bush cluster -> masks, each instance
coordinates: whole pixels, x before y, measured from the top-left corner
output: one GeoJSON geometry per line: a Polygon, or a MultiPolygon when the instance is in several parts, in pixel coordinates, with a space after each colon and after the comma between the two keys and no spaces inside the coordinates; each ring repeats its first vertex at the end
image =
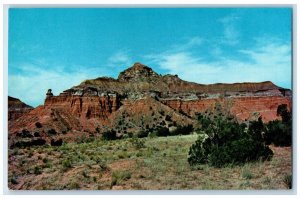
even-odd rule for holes
{"type": "Polygon", "coordinates": [[[130,142],[131,142],[133,146],[137,149],[145,148],[145,140],[137,138],[138,137],[135,137],[131,138],[130,142]]]}
{"type": "Polygon", "coordinates": [[[55,129],[50,129],[46,132],[50,135],[56,135],[57,133],[55,129]]]}
{"type": "Polygon", "coordinates": [[[137,137],[140,138],[147,137],[149,133],[149,132],[145,130],[141,130],[137,133],[137,137]]]}
{"type": "Polygon", "coordinates": [[[281,121],[279,120],[270,121],[270,122],[266,124],[266,128],[265,139],[267,144],[273,144],[276,146],[291,146],[292,142],[292,121],[291,112],[289,112],[286,104],[283,104],[278,106],[277,111],[277,115],[281,117],[281,121]]]}
{"type": "MultiPolygon", "coordinates": [[[[164,126],[157,126],[154,128],[150,128],[146,131],[143,131],[143,137],[151,136],[153,137],[157,136],[159,137],[170,136],[183,135],[187,135],[192,133],[193,131],[193,126],[190,124],[186,125],[182,125],[184,126],[178,125],[177,125],[175,130],[171,131],[168,130],[170,129],[164,126]]],[[[141,137],[140,135],[139,137],[141,137]]]]}
{"type": "Polygon", "coordinates": [[[156,128],[152,130],[152,133],[157,136],[161,137],[162,136],[169,136],[170,134],[169,129],[167,127],[161,126],[157,126],[156,128]]]}
{"type": "Polygon", "coordinates": [[[103,140],[116,140],[117,138],[116,131],[112,130],[107,131],[103,132],[102,137],[103,140]]]}
{"type": "Polygon", "coordinates": [[[193,126],[190,124],[189,124],[185,126],[178,125],[176,129],[177,130],[175,130],[171,132],[170,131],[170,135],[174,136],[177,135],[187,135],[192,133],[193,131],[193,126]]]}
{"type": "Polygon", "coordinates": [[[36,122],[35,125],[37,128],[42,128],[42,124],[40,122],[36,122]]]}
{"type": "Polygon", "coordinates": [[[274,121],[270,121],[266,126],[267,129],[266,134],[266,143],[269,144],[273,144],[276,146],[291,146],[291,140],[292,142],[291,135],[292,131],[290,125],[285,125],[282,121],[276,120],[274,121]]]}
{"type": "Polygon", "coordinates": [[[132,175],[131,172],[130,172],[126,170],[122,171],[114,171],[112,174],[111,179],[112,179],[111,183],[111,187],[120,183],[123,181],[126,181],[130,179],[132,175]]]}
{"type": "Polygon", "coordinates": [[[265,143],[262,136],[264,126],[260,117],[258,121],[251,122],[247,131],[246,124],[240,124],[231,117],[227,117],[221,114],[215,115],[211,117],[199,114],[198,119],[202,126],[200,131],[204,132],[204,135],[200,136],[196,142],[190,147],[188,161],[190,165],[207,163],[212,166],[221,167],[231,164],[241,164],[260,159],[265,160],[270,159],[273,155],[272,151],[265,143]]]}

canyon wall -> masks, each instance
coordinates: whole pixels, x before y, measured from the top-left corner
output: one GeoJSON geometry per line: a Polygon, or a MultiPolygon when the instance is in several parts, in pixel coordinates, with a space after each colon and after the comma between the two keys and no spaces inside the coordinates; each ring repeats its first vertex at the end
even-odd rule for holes
{"type": "Polygon", "coordinates": [[[70,95],[72,96],[64,95],[59,96],[48,96],[45,100],[44,104],[45,108],[55,108],[68,109],[72,115],[76,117],[89,119],[92,118],[98,118],[102,120],[107,119],[109,115],[117,110],[120,106],[120,101],[117,95],[90,96],[86,96],[70,95]]]}
{"type": "Polygon", "coordinates": [[[291,97],[271,96],[266,97],[246,97],[224,98],[205,99],[199,100],[163,100],[161,102],[177,111],[182,112],[192,117],[198,112],[203,113],[208,110],[213,111],[216,104],[220,104],[224,111],[228,111],[242,121],[247,119],[251,119],[254,114],[260,114],[264,122],[267,122],[271,120],[280,119],[277,115],[277,107],[281,104],[287,104],[291,111],[291,97]]]}

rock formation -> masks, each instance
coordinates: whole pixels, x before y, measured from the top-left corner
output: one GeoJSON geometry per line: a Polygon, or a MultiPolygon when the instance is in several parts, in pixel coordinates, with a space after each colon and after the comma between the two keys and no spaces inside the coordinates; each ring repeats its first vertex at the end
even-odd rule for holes
{"type": "Polygon", "coordinates": [[[241,121],[248,120],[255,114],[260,114],[265,122],[278,118],[276,112],[278,105],[283,104],[287,104],[291,109],[291,91],[277,86],[270,81],[258,83],[213,84],[209,85],[199,84],[182,80],[176,75],[159,75],[150,68],[140,63],[135,63],[133,66],[120,73],[117,79],[106,77],[101,77],[90,80],[85,80],[80,84],[62,92],[57,96],[53,95],[51,89],[48,90],[44,105],[40,106],[24,115],[18,120],[9,125],[10,138],[16,138],[20,132],[25,129],[43,139],[47,142],[51,144],[51,140],[73,141],[81,137],[94,136],[110,129],[115,129],[120,137],[129,134],[133,134],[144,130],[153,128],[158,125],[171,129],[179,125],[194,124],[195,120],[194,116],[198,113],[213,109],[217,103],[230,113],[234,115],[241,121]]]}
{"type": "Polygon", "coordinates": [[[24,103],[18,99],[13,97],[8,96],[8,121],[14,121],[16,120],[24,114],[29,112],[29,111],[33,109],[34,108],[24,103]]]}

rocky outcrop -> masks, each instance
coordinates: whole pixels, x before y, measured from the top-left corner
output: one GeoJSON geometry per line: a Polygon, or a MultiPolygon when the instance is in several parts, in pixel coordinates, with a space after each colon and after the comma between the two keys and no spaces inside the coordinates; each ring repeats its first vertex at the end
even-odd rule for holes
{"type": "Polygon", "coordinates": [[[241,121],[248,120],[254,115],[261,115],[264,122],[277,119],[276,113],[278,105],[286,103],[291,110],[291,91],[277,86],[269,81],[257,83],[214,84],[208,85],[199,84],[182,80],[176,75],[159,75],[150,68],[140,63],[136,63],[131,67],[119,74],[118,79],[103,77],[84,81],[80,84],[62,92],[58,96],[54,96],[51,89],[47,91],[44,105],[36,108],[20,116],[18,120],[9,123],[9,133],[11,146],[18,141],[22,143],[24,138],[19,136],[24,129],[29,132],[32,138],[45,140],[45,144],[59,145],[66,141],[74,141],[83,137],[95,136],[109,130],[114,130],[119,137],[152,129],[158,126],[171,129],[184,125],[195,124],[195,114],[215,109],[217,104],[225,111],[234,115],[241,121]]]}
{"type": "Polygon", "coordinates": [[[18,99],[13,97],[8,96],[8,121],[12,121],[16,120],[24,114],[28,113],[29,111],[33,109],[34,108],[24,103],[18,99]]]}
{"type": "Polygon", "coordinates": [[[52,97],[48,97],[46,98],[44,106],[47,108],[64,109],[68,109],[73,116],[81,118],[88,118],[86,119],[94,118],[98,118],[102,120],[106,120],[112,112],[115,112],[120,106],[120,100],[117,94],[104,94],[99,96],[97,95],[84,96],[84,95],[63,95],[52,97]]]}
{"type": "Polygon", "coordinates": [[[252,96],[290,96],[291,94],[290,90],[279,87],[269,81],[257,83],[245,83],[223,84],[220,83],[207,85],[199,84],[182,80],[176,75],[159,75],[150,68],[139,63],[135,63],[132,67],[120,73],[118,79],[115,79],[106,77],[102,77],[90,80],[86,80],[79,85],[63,92],[59,95],[67,95],[71,96],[75,95],[84,96],[100,96],[106,93],[116,93],[120,96],[129,98],[138,94],[142,97],[148,96],[150,93],[158,97],[167,98],[177,98],[188,99],[190,96],[192,99],[215,98],[221,97],[252,96]]]}
{"type": "Polygon", "coordinates": [[[196,100],[179,100],[181,99],[173,100],[164,100],[161,102],[179,112],[182,112],[192,117],[193,117],[198,113],[202,113],[206,111],[214,111],[216,104],[221,105],[222,109],[235,116],[241,121],[249,119],[255,114],[259,114],[265,122],[281,118],[277,116],[277,107],[281,104],[287,104],[291,110],[291,98],[289,97],[273,96],[255,97],[245,97],[223,98],[219,98],[196,100]]]}
{"type": "Polygon", "coordinates": [[[159,75],[150,68],[147,66],[143,65],[140,63],[135,63],[132,67],[120,73],[118,77],[118,80],[124,82],[145,82],[145,81],[149,82],[153,82],[159,79],[160,77],[159,75]]]}
{"type": "MultiPolygon", "coordinates": [[[[257,83],[245,83],[223,84],[220,83],[208,85],[199,84],[182,80],[176,75],[159,75],[149,67],[136,62],[133,66],[120,73],[117,79],[104,77],[85,81],[79,85],[65,91],[59,96],[52,98],[51,106],[55,106],[55,104],[64,104],[55,102],[62,98],[64,99],[59,101],[68,102],[69,106],[73,106],[72,113],[89,118],[100,118],[104,120],[112,113],[118,110],[126,100],[137,100],[151,97],[164,104],[193,118],[196,112],[202,112],[210,108],[217,102],[231,101],[233,104],[230,112],[236,115],[239,119],[243,120],[250,116],[254,112],[262,114],[264,121],[268,121],[276,118],[276,109],[279,103],[284,103],[291,106],[291,91],[277,86],[269,81],[257,83]],[[68,100],[62,96],[69,96],[68,100]]],[[[45,105],[49,104],[47,98],[45,105]]]]}

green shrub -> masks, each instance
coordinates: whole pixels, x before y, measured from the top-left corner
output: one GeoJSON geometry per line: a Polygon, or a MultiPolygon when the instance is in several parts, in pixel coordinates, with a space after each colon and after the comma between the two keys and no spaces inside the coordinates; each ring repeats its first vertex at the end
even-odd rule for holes
{"type": "MultiPolygon", "coordinates": [[[[204,114],[199,113],[195,115],[197,115],[197,118],[200,124],[202,129],[207,129],[212,122],[210,118],[206,115],[204,114]]],[[[207,115],[207,112],[206,113],[207,115]]]]}
{"type": "Polygon", "coordinates": [[[83,177],[88,178],[90,177],[87,171],[83,170],[85,171],[82,171],[82,173],[83,177]]]}
{"type": "Polygon", "coordinates": [[[45,163],[49,162],[49,159],[47,158],[43,158],[42,162],[43,160],[43,163],[47,164],[45,163]]]}
{"type": "Polygon", "coordinates": [[[201,116],[199,121],[204,121],[201,129],[207,136],[200,136],[194,144],[190,147],[188,161],[190,165],[201,164],[208,164],[217,167],[222,167],[231,164],[243,164],[247,162],[259,160],[259,159],[266,160],[272,157],[273,153],[271,149],[267,146],[265,144],[262,137],[261,127],[260,123],[261,119],[255,123],[250,124],[248,132],[246,129],[246,125],[237,122],[222,115],[217,115],[214,120],[207,116],[201,116]]]}
{"type": "Polygon", "coordinates": [[[70,189],[72,190],[76,190],[80,188],[80,186],[78,182],[71,182],[69,186],[70,189]]]}
{"type": "Polygon", "coordinates": [[[258,141],[263,142],[264,142],[263,134],[261,134],[265,131],[265,127],[262,121],[262,118],[260,117],[259,116],[258,120],[250,121],[249,126],[248,132],[250,133],[252,138],[258,141]]]}
{"type": "Polygon", "coordinates": [[[34,166],[34,174],[37,175],[41,174],[42,172],[42,168],[40,166],[36,166],[35,168],[34,166]]]}
{"type": "Polygon", "coordinates": [[[249,167],[247,166],[243,168],[242,171],[242,177],[245,179],[249,180],[253,178],[254,177],[249,167]]]}
{"type": "Polygon", "coordinates": [[[193,130],[193,125],[189,124],[184,126],[178,125],[176,129],[177,130],[175,130],[171,132],[170,131],[170,135],[174,136],[175,135],[187,135],[192,133],[194,129],[193,130]]]}
{"type": "Polygon", "coordinates": [[[163,117],[165,114],[166,113],[162,110],[160,110],[159,112],[163,117]]]}
{"type": "Polygon", "coordinates": [[[137,137],[140,138],[147,137],[149,133],[149,132],[144,130],[140,130],[137,134],[137,137]]]}
{"type": "Polygon", "coordinates": [[[292,142],[292,121],[291,114],[287,109],[287,104],[283,104],[278,106],[277,111],[277,115],[280,115],[282,119],[281,121],[277,120],[273,121],[270,121],[266,126],[266,130],[265,139],[267,144],[271,144],[272,143],[276,146],[291,146],[292,142]]]}
{"type": "Polygon", "coordinates": [[[195,143],[190,147],[189,152],[188,161],[190,165],[194,165],[203,163],[207,163],[208,161],[208,156],[209,152],[210,152],[208,147],[206,147],[206,145],[210,145],[208,140],[204,142],[205,139],[204,138],[199,136],[195,143]]]}
{"type": "Polygon", "coordinates": [[[132,132],[128,132],[127,134],[129,138],[132,138],[133,137],[133,133],[132,132]]]}
{"type": "Polygon", "coordinates": [[[290,126],[285,124],[278,120],[274,120],[276,121],[271,121],[266,125],[267,130],[265,138],[266,139],[266,143],[269,144],[273,143],[276,146],[291,146],[292,137],[291,139],[292,130],[290,126]]]}
{"type": "Polygon", "coordinates": [[[10,180],[11,183],[15,185],[19,183],[18,182],[17,179],[14,175],[10,180]]]}
{"type": "Polygon", "coordinates": [[[42,124],[40,122],[36,122],[35,125],[37,128],[42,128],[42,124]]]}
{"type": "Polygon", "coordinates": [[[104,171],[109,170],[109,168],[106,163],[107,162],[102,161],[98,161],[97,165],[98,163],[100,170],[100,171],[104,171]]]}
{"type": "Polygon", "coordinates": [[[102,139],[105,140],[116,140],[117,139],[116,132],[117,131],[111,130],[107,131],[105,131],[102,135],[102,139]]]}
{"type": "Polygon", "coordinates": [[[112,173],[112,177],[111,186],[112,186],[116,185],[125,180],[127,180],[131,178],[131,173],[128,171],[116,171],[112,173]]]}
{"type": "Polygon", "coordinates": [[[181,108],[179,111],[180,115],[181,114],[188,117],[187,113],[185,113],[181,108]]]}
{"type": "Polygon", "coordinates": [[[169,129],[166,127],[161,126],[157,126],[153,131],[153,133],[157,136],[169,136],[170,134],[169,129]]]}
{"type": "Polygon", "coordinates": [[[50,131],[49,129],[47,133],[50,135],[56,135],[58,133],[54,130],[56,129],[50,129],[50,131]]]}
{"type": "Polygon", "coordinates": [[[72,163],[70,159],[66,159],[62,161],[62,165],[64,170],[68,170],[67,169],[72,167],[72,163]]]}
{"type": "Polygon", "coordinates": [[[34,137],[40,137],[40,133],[38,132],[34,132],[34,137]]]}
{"type": "Polygon", "coordinates": [[[282,104],[278,106],[277,109],[277,116],[281,116],[283,124],[284,123],[290,123],[288,122],[292,121],[292,117],[291,113],[288,109],[287,104],[282,104]]]}
{"type": "Polygon", "coordinates": [[[166,114],[165,119],[166,121],[170,121],[171,123],[172,119],[171,121],[171,116],[167,115],[166,114]]]}
{"type": "Polygon", "coordinates": [[[145,140],[139,138],[133,137],[135,138],[131,138],[130,142],[131,142],[133,146],[137,149],[145,148],[145,140]]]}
{"type": "Polygon", "coordinates": [[[129,154],[126,152],[120,152],[120,154],[119,152],[117,156],[119,159],[123,159],[130,158],[130,154],[129,154]]]}
{"type": "Polygon", "coordinates": [[[286,174],[283,179],[284,182],[289,189],[292,189],[292,175],[290,175],[286,174]]]}

